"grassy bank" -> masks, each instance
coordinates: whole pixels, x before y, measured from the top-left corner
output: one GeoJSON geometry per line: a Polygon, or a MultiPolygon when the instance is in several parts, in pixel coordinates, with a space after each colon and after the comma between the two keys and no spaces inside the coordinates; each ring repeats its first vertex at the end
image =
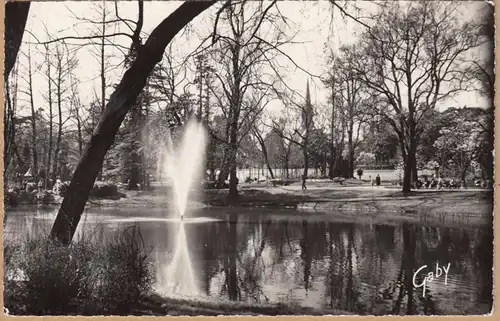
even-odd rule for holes
{"type": "Polygon", "coordinates": [[[230,315],[267,315],[271,316],[282,315],[347,315],[351,313],[335,309],[313,309],[296,305],[274,304],[251,304],[236,302],[214,302],[199,300],[189,300],[168,298],[164,298],[158,295],[151,295],[141,301],[139,305],[132,313],[136,315],[147,315],[160,316],[164,315],[175,316],[191,316],[202,315],[207,316],[230,315]]]}
{"type": "MultiPolygon", "coordinates": [[[[302,190],[299,182],[288,186],[275,186],[266,183],[240,184],[239,189],[239,196],[237,200],[228,200],[228,189],[207,189],[192,193],[190,197],[189,208],[195,208],[207,206],[220,207],[232,206],[236,207],[271,208],[292,208],[311,211],[311,210],[333,212],[387,212],[400,214],[417,213],[465,213],[478,215],[491,213],[493,206],[493,192],[480,189],[459,190],[453,189],[446,189],[441,191],[422,189],[413,191],[410,195],[404,196],[398,187],[389,186],[373,187],[359,181],[339,183],[325,182],[309,182],[307,190],[302,190]]],[[[119,190],[120,198],[90,198],[86,207],[114,206],[136,208],[147,208],[158,207],[167,208],[172,205],[171,197],[172,193],[168,186],[158,186],[151,190],[145,191],[133,191],[119,190]]]]}

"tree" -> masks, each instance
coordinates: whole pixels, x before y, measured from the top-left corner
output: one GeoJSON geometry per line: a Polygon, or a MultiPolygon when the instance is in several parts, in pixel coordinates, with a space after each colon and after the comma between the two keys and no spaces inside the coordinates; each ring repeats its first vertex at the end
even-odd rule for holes
{"type": "Polygon", "coordinates": [[[411,2],[404,9],[400,3],[392,3],[377,16],[377,24],[362,35],[361,49],[357,55],[355,69],[359,78],[371,89],[378,98],[376,102],[377,111],[392,127],[397,134],[404,163],[403,193],[410,192],[412,180],[416,180],[416,154],[421,128],[421,119],[441,102],[464,90],[465,81],[463,60],[466,53],[478,46],[477,27],[470,23],[460,23],[454,12],[456,7],[449,4],[430,2],[411,2]]]}
{"type": "Polygon", "coordinates": [[[59,240],[62,244],[69,244],[73,237],[92,187],[99,171],[102,166],[105,154],[111,145],[118,130],[125,116],[146,84],[146,80],[156,64],[161,60],[165,48],[177,33],[189,22],[212,5],[213,1],[185,2],[176,10],[160,23],[153,31],[144,45],[139,48],[137,56],[128,69],[108,101],[106,107],[78,165],[75,170],[65,197],[58,213],[50,234],[50,238],[59,240]]]}
{"type": "Polygon", "coordinates": [[[494,50],[495,42],[495,23],[494,6],[492,2],[487,2],[487,4],[484,8],[484,11],[480,17],[479,26],[479,35],[486,39],[484,54],[486,52],[486,57],[482,59],[474,59],[472,69],[470,76],[471,78],[479,83],[479,92],[491,100],[493,106],[493,102],[495,90],[495,73],[494,69],[495,65],[495,54],[494,50]]]}
{"type": "Polygon", "coordinates": [[[307,81],[305,99],[304,103],[296,103],[290,97],[289,100],[290,100],[288,108],[292,107],[292,111],[289,115],[295,114],[295,119],[287,119],[290,125],[288,126],[284,126],[277,123],[276,120],[273,120],[273,130],[283,139],[285,139],[294,144],[300,147],[303,159],[303,167],[302,180],[304,185],[308,176],[309,162],[310,134],[314,127],[313,117],[316,115],[311,102],[309,86],[309,81],[307,81]],[[290,127],[289,134],[286,135],[287,127],[290,127]]]}
{"type": "Polygon", "coordinates": [[[59,46],[56,47],[55,60],[55,78],[52,78],[49,73],[49,81],[53,82],[55,87],[55,95],[58,111],[58,123],[57,136],[55,148],[51,180],[54,185],[58,174],[59,158],[59,154],[61,150],[61,144],[63,132],[63,126],[67,119],[67,117],[63,122],[63,104],[67,102],[68,98],[68,92],[71,88],[71,84],[67,84],[70,77],[77,64],[76,56],[68,51],[68,47],[63,45],[65,47],[59,46]]]}
{"type": "Polygon", "coordinates": [[[456,172],[459,176],[464,185],[465,184],[466,174],[472,162],[478,160],[485,145],[485,141],[488,137],[485,134],[485,129],[488,125],[488,115],[482,109],[475,109],[465,108],[463,109],[454,109],[446,111],[447,117],[451,120],[447,126],[443,126],[440,131],[440,135],[434,143],[434,145],[437,149],[439,154],[444,155],[443,158],[448,160],[456,167],[456,172]]]}
{"type": "Polygon", "coordinates": [[[36,146],[37,139],[36,116],[36,111],[33,93],[33,76],[31,56],[31,47],[29,47],[27,56],[28,60],[28,77],[27,81],[29,98],[31,111],[31,118],[32,140],[32,152],[31,150],[32,158],[32,171],[33,175],[37,180],[38,176],[38,155],[36,146]]]}
{"type": "MultiPolygon", "coordinates": [[[[239,144],[251,130],[255,121],[276,92],[276,84],[280,79],[276,66],[276,56],[280,53],[279,48],[291,40],[284,39],[280,19],[287,21],[278,14],[274,14],[270,12],[277,1],[273,1],[265,8],[262,3],[251,3],[255,9],[248,15],[249,3],[244,2],[221,8],[224,12],[220,17],[221,24],[227,31],[221,28],[214,36],[218,41],[210,52],[216,72],[212,92],[227,121],[224,135],[222,139],[225,143],[223,162],[219,175],[219,183],[224,182],[229,174],[229,191],[228,198],[232,200],[238,197],[237,182],[237,157],[239,144]],[[263,66],[269,66],[276,75],[269,76],[261,71],[263,66]],[[266,33],[262,32],[263,27],[268,27],[266,33]]],[[[219,15],[214,22],[217,28],[219,15]]]]}
{"type": "MultiPolygon", "coordinates": [[[[344,119],[345,129],[347,136],[347,148],[348,178],[354,177],[354,158],[355,150],[361,141],[360,134],[364,124],[367,115],[366,110],[368,102],[369,93],[367,93],[367,86],[357,76],[355,71],[353,65],[358,63],[354,60],[359,58],[356,54],[356,49],[355,45],[348,45],[340,48],[340,53],[336,58],[332,57],[329,59],[333,62],[332,73],[326,81],[326,84],[336,91],[340,97],[339,116],[344,119]]],[[[332,114],[332,121],[336,116],[332,114]]],[[[334,123],[330,126],[334,127],[334,123]]]]}
{"type": "Polygon", "coordinates": [[[315,170],[320,169],[321,176],[326,176],[327,165],[329,157],[329,148],[330,146],[328,136],[324,131],[320,129],[315,128],[311,130],[310,137],[310,144],[309,161],[315,170]]]}
{"type": "Polygon", "coordinates": [[[252,129],[252,133],[253,135],[257,140],[259,144],[262,154],[265,163],[268,169],[271,179],[274,179],[274,173],[273,173],[268,153],[268,149],[266,145],[266,141],[264,136],[262,134],[262,130],[259,128],[258,123],[254,123],[252,129]]]}
{"type": "MultiPolygon", "coordinates": [[[[18,155],[17,147],[14,140],[16,135],[17,109],[18,74],[18,70],[17,66],[14,70],[13,77],[7,77],[5,80],[5,97],[4,116],[4,172],[7,173],[9,166],[11,153],[18,155]],[[14,83],[11,89],[11,83],[14,83]]],[[[17,157],[19,161],[22,158],[17,157]]]]}
{"type": "Polygon", "coordinates": [[[299,154],[298,146],[290,140],[284,137],[291,137],[292,135],[290,128],[287,124],[288,120],[283,117],[281,117],[276,120],[274,120],[271,129],[265,139],[268,145],[270,162],[284,169],[286,179],[290,178],[290,170],[292,163],[292,156],[295,154],[299,154]]]}
{"type": "Polygon", "coordinates": [[[4,76],[4,81],[6,81],[11,72],[11,71],[14,66],[22,40],[29,11],[30,5],[30,1],[22,2],[5,2],[5,45],[4,76]]]}
{"type": "Polygon", "coordinates": [[[50,188],[49,179],[50,174],[50,170],[52,163],[53,139],[53,117],[54,119],[53,110],[53,91],[52,86],[54,82],[52,76],[52,63],[50,57],[50,44],[45,44],[45,58],[44,63],[46,66],[46,71],[45,76],[47,79],[47,85],[48,87],[47,96],[44,96],[47,102],[48,106],[49,129],[48,138],[48,149],[47,158],[45,166],[46,174],[44,178],[44,188],[50,188]]]}

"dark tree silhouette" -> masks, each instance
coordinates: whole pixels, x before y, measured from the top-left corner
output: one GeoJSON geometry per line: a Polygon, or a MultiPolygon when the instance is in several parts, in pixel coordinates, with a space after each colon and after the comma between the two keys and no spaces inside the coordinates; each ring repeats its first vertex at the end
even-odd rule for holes
{"type": "MultiPolygon", "coordinates": [[[[5,24],[4,43],[5,47],[4,74],[4,83],[8,85],[8,78],[17,58],[25,27],[30,6],[30,2],[9,2],[5,4],[5,24]]],[[[8,165],[8,148],[10,145],[9,139],[12,134],[11,124],[7,121],[8,117],[7,108],[4,108],[4,171],[5,173],[8,165]]],[[[4,174],[4,187],[7,187],[7,176],[4,174]]],[[[5,91],[8,95],[8,90],[5,91]]]]}
{"type": "Polygon", "coordinates": [[[22,40],[30,6],[30,2],[9,2],[5,4],[5,32],[4,36],[5,42],[4,81],[8,77],[15,63],[22,40]]]}
{"type": "Polygon", "coordinates": [[[91,189],[100,170],[106,153],[110,147],[118,130],[128,111],[135,103],[138,96],[146,84],[146,80],[157,63],[161,60],[166,47],[178,32],[197,16],[215,3],[215,1],[198,1],[194,2],[185,2],[176,10],[160,23],[153,31],[144,45],[137,50],[137,57],[125,73],[121,81],[111,96],[80,161],[75,170],[66,195],[60,208],[49,237],[57,240],[64,244],[69,244],[72,239],[78,225],[91,189]]]}

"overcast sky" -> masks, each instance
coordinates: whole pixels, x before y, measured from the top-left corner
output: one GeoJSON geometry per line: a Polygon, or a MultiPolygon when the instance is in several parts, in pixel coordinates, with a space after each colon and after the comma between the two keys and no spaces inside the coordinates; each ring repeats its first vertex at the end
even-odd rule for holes
{"type": "MultiPolygon", "coordinates": [[[[285,50],[295,63],[315,75],[320,75],[326,72],[325,42],[335,49],[343,44],[355,42],[358,34],[365,28],[351,19],[343,17],[338,9],[332,12],[330,4],[326,1],[312,2],[287,1],[278,3],[279,10],[301,28],[294,41],[305,43],[289,45],[285,50]],[[332,23],[332,13],[334,18],[332,23]]],[[[48,40],[46,31],[54,38],[69,36],[87,36],[95,33],[96,26],[79,21],[73,17],[99,18],[99,14],[96,10],[96,2],[84,1],[66,1],[62,2],[32,2],[26,29],[41,41],[48,40]]],[[[81,83],[79,89],[80,96],[82,103],[87,104],[94,99],[94,91],[100,93],[99,63],[95,55],[96,49],[88,45],[78,50],[79,65],[76,74],[81,83]]],[[[214,6],[197,17],[192,24],[195,35],[191,34],[189,42],[186,37],[179,36],[174,39],[173,45],[175,60],[180,61],[188,53],[192,52],[200,43],[201,36],[206,36],[211,32],[209,17],[215,13],[218,7],[214,6]]],[[[306,73],[294,68],[288,63],[288,68],[283,73],[288,86],[296,90],[305,91],[306,81],[310,80],[312,101],[317,104],[326,104],[326,97],[330,94],[323,87],[319,80],[309,77],[306,73]]],[[[164,19],[182,3],[170,0],[169,2],[144,2],[144,38],[164,19]]],[[[356,17],[362,19],[376,10],[377,6],[367,1],[350,1],[345,4],[346,11],[356,17]]],[[[453,106],[487,106],[487,101],[475,93],[467,93],[459,96],[454,100],[449,101],[442,107],[453,106]]],[[[42,95],[47,91],[47,84],[42,75],[34,77],[35,103],[38,108],[46,104],[42,95]]],[[[137,3],[133,1],[121,1],[119,4],[120,16],[136,20],[137,14],[137,3]]],[[[121,66],[109,72],[107,76],[108,85],[107,96],[112,92],[111,86],[121,80],[124,70],[121,66]]],[[[107,46],[106,55],[116,57],[109,60],[114,65],[123,60],[123,54],[116,49],[107,46]]],[[[34,52],[43,50],[43,46],[31,44],[32,58],[35,64],[42,65],[43,57],[34,52]]],[[[477,2],[472,3],[464,1],[464,11],[474,15],[483,6],[477,2]]],[[[28,43],[36,42],[29,33],[25,33],[20,53],[28,53],[28,43]]],[[[130,42],[128,37],[116,37],[113,41],[128,47],[130,42]]],[[[19,54],[21,72],[27,61],[25,55],[19,54]]],[[[114,2],[107,2],[107,7],[114,16],[114,2]]],[[[272,110],[280,109],[280,102],[271,105],[272,110]]],[[[122,25],[115,32],[127,32],[126,27],[122,25]]],[[[85,44],[85,41],[67,41],[71,43],[85,44]]],[[[28,109],[27,102],[21,102],[26,110],[28,109]]],[[[23,81],[19,80],[21,86],[23,81]]]]}

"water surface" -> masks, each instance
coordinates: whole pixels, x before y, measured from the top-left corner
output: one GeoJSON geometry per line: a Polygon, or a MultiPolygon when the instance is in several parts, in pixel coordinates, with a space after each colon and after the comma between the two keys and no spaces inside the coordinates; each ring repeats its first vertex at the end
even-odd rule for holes
{"type": "MultiPolygon", "coordinates": [[[[492,228],[463,226],[451,228],[410,224],[379,225],[336,221],[326,214],[314,215],[292,211],[253,209],[212,209],[191,212],[184,223],[187,249],[200,298],[217,301],[243,301],[249,303],[285,303],[324,309],[339,309],[360,314],[483,314],[490,312],[492,301],[492,228]],[[435,267],[436,263],[450,266],[446,285],[442,276],[427,287],[425,299],[422,295],[422,288],[415,288],[412,283],[413,272],[422,266],[435,267]]],[[[169,293],[171,280],[166,280],[167,268],[175,251],[175,240],[182,223],[163,209],[92,208],[87,211],[77,233],[94,230],[98,225],[106,234],[111,235],[131,225],[138,225],[146,245],[151,251],[150,260],[156,270],[158,291],[169,293]]],[[[29,234],[47,233],[55,217],[57,208],[11,208],[8,213],[5,237],[7,241],[22,238],[29,234]]],[[[422,276],[416,279],[421,284],[422,276]]]]}

